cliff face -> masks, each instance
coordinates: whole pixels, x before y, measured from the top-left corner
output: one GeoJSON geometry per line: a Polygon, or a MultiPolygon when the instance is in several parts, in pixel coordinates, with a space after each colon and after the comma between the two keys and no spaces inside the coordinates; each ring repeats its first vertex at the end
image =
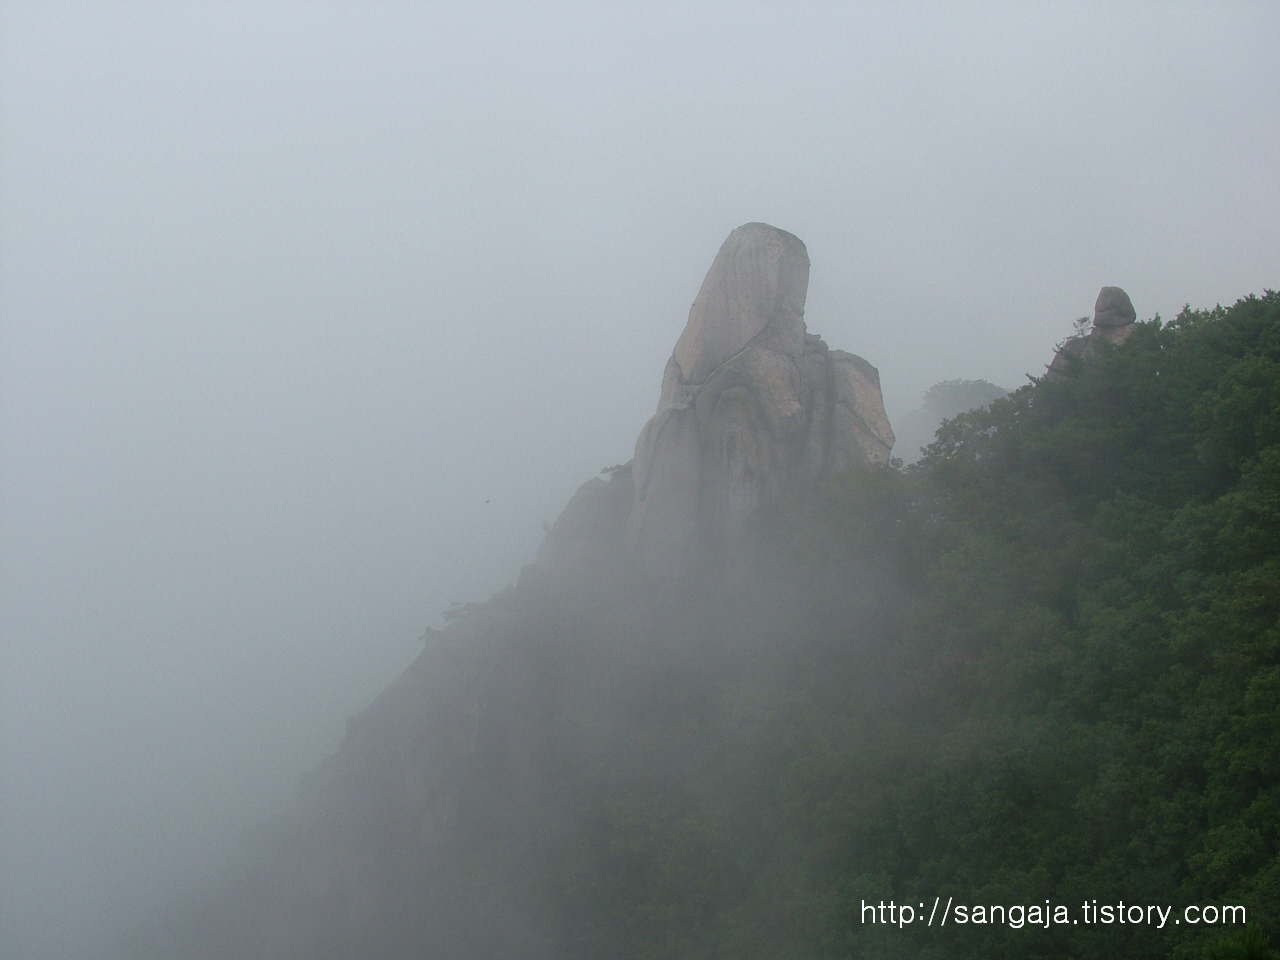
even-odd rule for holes
{"type": "Polygon", "coordinates": [[[760,222],[735,229],[723,244],[698,293],[685,328],[665,369],[658,410],[639,435],[633,469],[635,497],[626,528],[627,545],[645,577],[660,584],[682,583],[707,564],[717,565],[740,538],[746,518],[798,481],[816,479],[857,466],[888,461],[894,438],[883,406],[877,370],[858,356],[829,349],[820,337],[806,332],[804,310],[810,263],[804,244],[795,236],[760,222]]]}
{"type": "Polygon", "coordinates": [[[753,223],[737,228],[727,237],[705,278],[663,376],[658,410],[641,431],[633,461],[616,471],[610,483],[597,479],[583,486],[552,529],[529,576],[537,578],[622,562],[642,581],[668,595],[707,586],[725,568],[751,514],[795,486],[856,467],[887,462],[895,439],[884,409],[877,370],[859,356],[829,348],[820,336],[807,332],[804,317],[810,263],[804,244],[795,236],[766,224],[753,223]]]}

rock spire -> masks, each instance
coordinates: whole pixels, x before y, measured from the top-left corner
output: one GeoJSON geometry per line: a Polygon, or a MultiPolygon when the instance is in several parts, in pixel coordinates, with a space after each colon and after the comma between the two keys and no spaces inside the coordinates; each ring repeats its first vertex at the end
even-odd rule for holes
{"type": "Polygon", "coordinates": [[[804,316],[810,262],[804,244],[791,234],[763,223],[751,223],[735,229],[725,241],[704,280],[665,372],[658,409],[639,436],[633,467],[634,500],[626,528],[626,546],[647,577],[665,584],[682,583],[727,556],[740,536],[747,516],[797,482],[888,460],[895,437],[884,410],[877,370],[858,356],[828,348],[821,338],[806,331],[804,316]]]}

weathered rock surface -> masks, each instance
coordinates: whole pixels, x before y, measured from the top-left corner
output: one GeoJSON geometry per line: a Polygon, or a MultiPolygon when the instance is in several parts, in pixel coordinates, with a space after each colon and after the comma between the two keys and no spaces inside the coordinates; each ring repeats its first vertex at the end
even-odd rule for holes
{"type": "Polygon", "coordinates": [[[815,479],[860,465],[887,462],[895,438],[883,407],[877,370],[858,356],[828,349],[820,337],[807,333],[803,316],[809,273],[808,253],[799,238],[766,224],[750,223],[731,232],[707,274],[665,372],[658,410],[640,434],[634,464],[635,500],[627,526],[627,547],[647,578],[667,585],[690,581],[709,564],[714,566],[734,547],[748,515],[800,480],[815,479]]]}
{"type": "Polygon", "coordinates": [[[1057,377],[1066,375],[1072,366],[1088,357],[1096,348],[1097,342],[1104,341],[1117,346],[1124,343],[1135,330],[1136,312],[1127,293],[1121,287],[1103,286],[1095,303],[1094,317],[1089,334],[1070,338],[1059,348],[1047,370],[1047,376],[1057,377]]]}
{"type": "Polygon", "coordinates": [[[1095,329],[1123,327],[1136,321],[1136,312],[1127,293],[1122,288],[1111,286],[1103,286],[1095,303],[1093,325],[1095,329]]]}

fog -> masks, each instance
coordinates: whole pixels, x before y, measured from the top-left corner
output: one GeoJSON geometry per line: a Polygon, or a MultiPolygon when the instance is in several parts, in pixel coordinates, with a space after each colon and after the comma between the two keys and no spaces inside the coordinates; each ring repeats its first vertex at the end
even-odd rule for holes
{"type": "Polygon", "coordinates": [[[1280,65],[1274,56],[1280,13],[1272,5],[975,6],[767,5],[164,5],[8,3],[0,11],[0,371],[3,647],[0,651],[0,956],[86,958],[173,889],[218,866],[244,828],[284,806],[303,775],[337,745],[347,721],[409,662],[449,604],[482,599],[514,579],[578,484],[629,456],[701,278],[730,228],[760,219],[797,234],[811,253],[808,328],[878,366],[891,418],[912,408],[932,382],[965,376],[1014,388],[1039,373],[1104,283],[1124,286],[1142,318],[1233,300],[1275,284],[1280,235],[1280,65]]]}

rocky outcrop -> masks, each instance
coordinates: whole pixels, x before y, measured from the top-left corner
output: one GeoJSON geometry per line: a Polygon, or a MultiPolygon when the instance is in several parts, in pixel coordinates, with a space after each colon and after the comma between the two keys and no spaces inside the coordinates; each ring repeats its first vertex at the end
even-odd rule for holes
{"type": "Polygon", "coordinates": [[[122,959],[265,957],[494,958],[545,960],[566,956],[538,885],[553,853],[583,833],[584,771],[606,768],[613,744],[630,742],[632,724],[661,712],[703,709],[698,660],[685,649],[683,628],[663,633],[671,609],[651,586],[671,587],[730,551],[749,513],[796,482],[887,459],[893,442],[874,367],[806,332],[803,316],[809,261],[801,241],[765,224],[750,224],[732,232],[710,270],[666,370],[658,412],[641,433],[634,459],[579,487],[516,584],[486,602],[454,611],[444,629],[427,631],[422,655],[355,720],[336,754],[311,775],[293,811],[268,827],[217,893],[145,927],[118,951],[122,959]]]}
{"type": "Polygon", "coordinates": [[[659,408],[637,441],[633,473],[635,496],[626,529],[627,548],[648,579],[665,585],[687,582],[725,557],[739,540],[747,516],[799,481],[816,479],[860,465],[887,462],[895,438],[882,402],[877,370],[859,356],[829,349],[820,337],[806,332],[804,314],[810,262],[804,244],[791,234],[760,222],[736,228],[723,244],[702,285],[664,374],[659,408]]]}
{"type": "Polygon", "coordinates": [[[1122,288],[1111,286],[1103,286],[1095,303],[1093,326],[1095,331],[1112,331],[1128,327],[1136,321],[1136,312],[1127,293],[1122,288]]]}
{"type": "Polygon", "coordinates": [[[1135,328],[1136,312],[1127,293],[1121,288],[1113,286],[1104,286],[1097,297],[1091,331],[1086,335],[1073,337],[1064,342],[1046,371],[1049,377],[1064,377],[1073,366],[1094,352],[1099,342],[1106,342],[1118,346],[1128,340],[1135,328]]]}
{"type": "Polygon", "coordinates": [[[558,581],[564,584],[587,584],[589,590],[598,591],[595,581],[615,578],[626,562],[623,548],[625,529],[634,499],[631,464],[608,468],[609,479],[594,478],[581,486],[547,533],[534,563],[523,571],[522,580],[558,581]]]}

